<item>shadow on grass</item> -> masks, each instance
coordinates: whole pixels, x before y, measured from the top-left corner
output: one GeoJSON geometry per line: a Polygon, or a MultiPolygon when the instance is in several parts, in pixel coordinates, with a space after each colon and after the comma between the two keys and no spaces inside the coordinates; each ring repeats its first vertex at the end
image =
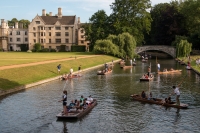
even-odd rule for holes
{"type": "Polygon", "coordinates": [[[49,70],[51,72],[55,74],[57,74],[57,72],[49,70]]]}
{"type": "Polygon", "coordinates": [[[20,86],[20,84],[16,82],[12,81],[11,81],[7,79],[0,78],[0,89],[1,91],[5,91],[16,87],[20,86]]]}

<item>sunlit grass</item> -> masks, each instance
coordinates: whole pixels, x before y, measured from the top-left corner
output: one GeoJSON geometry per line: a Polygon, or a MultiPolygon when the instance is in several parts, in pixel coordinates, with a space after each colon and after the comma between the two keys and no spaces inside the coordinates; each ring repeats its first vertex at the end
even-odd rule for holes
{"type": "Polygon", "coordinates": [[[78,57],[92,55],[92,53],[86,52],[57,52],[41,53],[35,53],[19,52],[0,52],[0,66],[6,66],[10,65],[23,64],[37,62],[52,60],[64,59],[72,57],[78,57]]]}
{"type": "Polygon", "coordinates": [[[79,59],[79,58],[67,61],[58,62],[54,63],[43,64],[41,65],[32,66],[17,68],[10,69],[6,69],[2,71],[0,71],[0,86],[1,90],[5,90],[14,88],[15,87],[23,85],[32,83],[46,79],[58,76],[57,71],[57,67],[55,67],[59,64],[61,64],[61,72],[60,76],[65,73],[69,73],[69,71],[71,67],[76,71],[78,70],[78,66],[81,65],[82,65],[82,69],[88,68],[91,67],[102,64],[102,67],[105,62],[110,62],[113,60],[117,60],[118,58],[110,56],[102,55],[103,56],[98,56],[87,58],[79,59]]]}

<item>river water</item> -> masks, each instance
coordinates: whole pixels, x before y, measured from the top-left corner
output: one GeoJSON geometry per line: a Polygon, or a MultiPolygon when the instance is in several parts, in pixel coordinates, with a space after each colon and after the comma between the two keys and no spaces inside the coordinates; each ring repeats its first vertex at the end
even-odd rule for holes
{"type": "MultiPolygon", "coordinates": [[[[137,61],[137,66],[135,66],[131,69],[124,70],[119,67],[119,63],[114,65],[112,74],[107,75],[96,75],[98,68],[81,73],[84,75],[81,78],[64,81],[57,80],[52,82],[33,87],[24,91],[8,96],[0,100],[0,133],[81,133],[141,133],[187,133],[200,132],[200,77],[192,71],[185,70],[185,66],[178,64],[174,59],[163,59],[158,61],[161,65],[161,69],[166,68],[182,69],[182,74],[166,74],[159,75],[154,73],[156,70],[155,60],[151,60],[146,63],[142,63],[141,61],[137,61]],[[79,99],[81,95],[88,97],[89,95],[98,100],[98,104],[93,109],[93,110],[81,119],[73,121],[57,121],[56,115],[62,110],[62,103],[58,102],[61,98],[63,89],[68,90],[68,102],[72,99],[79,99]],[[146,104],[136,101],[130,100],[130,94],[139,94],[143,90],[148,93],[150,90],[153,94],[153,97],[162,98],[168,97],[169,94],[173,91],[172,86],[182,82],[180,90],[181,92],[180,101],[189,105],[189,109],[181,109],[178,114],[176,108],[167,108],[157,105],[146,104]],[[152,68],[152,73],[156,76],[152,82],[140,82],[139,79],[146,71],[150,64],[152,68]]],[[[175,100],[175,96],[172,96],[172,100],[175,100]]]]}

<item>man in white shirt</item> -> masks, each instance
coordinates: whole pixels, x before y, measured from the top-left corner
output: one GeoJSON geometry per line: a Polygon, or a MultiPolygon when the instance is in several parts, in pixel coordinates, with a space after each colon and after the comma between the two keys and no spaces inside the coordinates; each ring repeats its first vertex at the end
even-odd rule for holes
{"type": "Polygon", "coordinates": [[[160,70],[160,65],[161,64],[157,63],[158,73],[160,70]]]}
{"type": "Polygon", "coordinates": [[[175,95],[176,93],[176,99],[177,105],[180,105],[180,99],[179,101],[180,93],[179,88],[175,86],[173,86],[174,92],[175,95]]]}

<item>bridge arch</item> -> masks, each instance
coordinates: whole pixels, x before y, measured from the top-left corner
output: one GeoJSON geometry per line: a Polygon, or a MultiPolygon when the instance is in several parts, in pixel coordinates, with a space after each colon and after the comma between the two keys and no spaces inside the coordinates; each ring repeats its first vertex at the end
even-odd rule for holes
{"type": "Polygon", "coordinates": [[[145,51],[153,50],[160,51],[164,52],[168,54],[174,58],[176,57],[176,51],[175,47],[163,45],[146,45],[148,46],[144,46],[136,47],[135,51],[137,54],[145,51]]]}

